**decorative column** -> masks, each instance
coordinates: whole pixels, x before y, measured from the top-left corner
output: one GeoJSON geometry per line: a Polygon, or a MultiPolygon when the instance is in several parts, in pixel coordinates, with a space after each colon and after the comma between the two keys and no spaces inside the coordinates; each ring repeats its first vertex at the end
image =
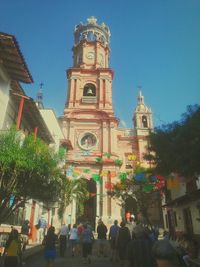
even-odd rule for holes
{"type": "Polygon", "coordinates": [[[76,202],[75,198],[73,198],[72,202],[71,206],[72,204],[71,209],[71,225],[73,226],[74,223],[75,225],[76,219],[76,202]]]}
{"type": "Polygon", "coordinates": [[[100,189],[100,185],[101,187],[100,183],[96,183],[96,217],[97,221],[101,216],[101,212],[100,214],[101,209],[100,204],[101,206],[101,202],[100,189]]]}
{"type": "Polygon", "coordinates": [[[102,109],[103,107],[103,89],[102,84],[102,80],[99,76],[99,81],[98,79],[99,83],[99,109],[102,109]]]}

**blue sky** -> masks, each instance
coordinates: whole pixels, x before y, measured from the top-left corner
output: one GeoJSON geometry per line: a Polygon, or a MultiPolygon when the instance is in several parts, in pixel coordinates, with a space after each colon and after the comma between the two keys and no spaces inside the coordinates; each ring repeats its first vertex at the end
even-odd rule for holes
{"type": "Polygon", "coordinates": [[[40,82],[44,83],[43,91],[45,107],[53,108],[58,116],[62,116],[67,93],[67,87],[66,70],[72,66],[72,57],[73,35],[74,26],[80,22],[86,22],[87,17],[95,16],[99,23],[105,22],[109,26],[111,33],[111,47],[110,67],[114,70],[113,93],[113,99],[115,114],[122,120],[120,125],[131,128],[133,112],[137,103],[138,85],[142,86],[142,90],[147,106],[151,107],[155,126],[181,119],[181,114],[185,112],[186,105],[200,103],[200,0],[89,0],[56,0],[1,0],[0,31],[15,35],[18,41],[26,62],[35,82],[31,85],[21,84],[27,94],[35,99],[40,82]]]}

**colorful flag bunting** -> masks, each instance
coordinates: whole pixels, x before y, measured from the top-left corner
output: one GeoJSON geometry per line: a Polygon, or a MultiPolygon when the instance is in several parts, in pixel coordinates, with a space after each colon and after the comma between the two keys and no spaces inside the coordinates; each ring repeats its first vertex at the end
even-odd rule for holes
{"type": "Polygon", "coordinates": [[[114,186],[113,183],[109,182],[105,182],[105,189],[112,190],[114,186]]]}
{"type": "Polygon", "coordinates": [[[96,174],[92,174],[92,179],[97,182],[100,181],[100,175],[96,174]]]}
{"type": "Polygon", "coordinates": [[[136,160],[137,157],[135,156],[137,155],[131,154],[129,155],[127,156],[129,157],[127,157],[129,161],[133,161],[136,160]]]}

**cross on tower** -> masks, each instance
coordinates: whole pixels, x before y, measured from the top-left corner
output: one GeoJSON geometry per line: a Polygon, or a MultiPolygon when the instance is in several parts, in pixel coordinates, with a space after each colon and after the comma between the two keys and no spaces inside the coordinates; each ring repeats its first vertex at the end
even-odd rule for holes
{"type": "Polygon", "coordinates": [[[41,90],[44,85],[41,81],[40,86],[40,88],[41,90]]]}

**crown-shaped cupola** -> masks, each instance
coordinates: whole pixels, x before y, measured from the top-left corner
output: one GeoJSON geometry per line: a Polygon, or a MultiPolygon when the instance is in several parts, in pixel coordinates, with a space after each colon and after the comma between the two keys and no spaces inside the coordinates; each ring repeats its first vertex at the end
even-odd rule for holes
{"type": "Polygon", "coordinates": [[[86,24],[81,23],[75,26],[74,35],[73,58],[73,67],[80,68],[88,69],[107,68],[109,67],[109,55],[110,51],[109,47],[110,37],[110,31],[108,27],[103,22],[101,25],[97,24],[97,19],[93,16],[89,17],[86,24]]]}

